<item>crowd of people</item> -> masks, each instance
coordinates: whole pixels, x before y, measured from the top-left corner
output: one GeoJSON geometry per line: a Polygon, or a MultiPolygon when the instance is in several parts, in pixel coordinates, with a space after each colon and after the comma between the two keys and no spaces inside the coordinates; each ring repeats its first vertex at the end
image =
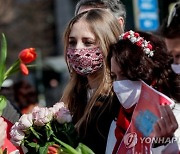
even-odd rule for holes
{"type": "MultiPolygon", "coordinates": [[[[133,149],[137,152],[146,153],[157,153],[175,154],[180,152],[180,144],[177,140],[180,139],[180,131],[179,127],[180,121],[180,37],[180,2],[176,3],[171,12],[160,28],[158,36],[152,33],[130,31],[125,31],[126,17],[126,11],[125,7],[120,0],[81,0],[76,4],[75,15],[70,21],[65,30],[64,37],[64,56],[69,70],[70,78],[64,91],[61,101],[65,103],[73,116],[72,120],[79,135],[80,141],[89,147],[97,154],[113,154],[126,152],[133,153],[133,149]],[[125,140],[128,133],[135,133],[131,130],[135,130],[137,134],[143,137],[157,138],[162,142],[158,143],[153,142],[149,144],[141,143],[128,148],[123,145],[127,146],[125,140]],[[177,139],[172,142],[173,136],[177,139]]],[[[22,113],[30,112],[33,107],[37,105],[37,97],[35,91],[25,83],[19,83],[14,86],[15,89],[21,85],[30,91],[28,96],[23,89],[15,90],[17,98],[16,98],[22,113]],[[29,103],[26,99],[30,100],[32,105],[29,107],[29,103]]],[[[6,129],[7,125],[3,118],[0,118],[0,146],[2,146],[6,135],[6,129]]],[[[47,152],[52,154],[53,151],[47,152]]]]}

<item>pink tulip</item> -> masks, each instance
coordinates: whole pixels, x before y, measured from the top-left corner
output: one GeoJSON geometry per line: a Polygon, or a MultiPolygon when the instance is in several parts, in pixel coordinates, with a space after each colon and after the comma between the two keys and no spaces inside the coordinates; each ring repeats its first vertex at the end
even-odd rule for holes
{"type": "Polygon", "coordinates": [[[54,103],[53,107],[49,108],[49,110],[50,110],[54,113],[52,114],[56,114],[56,112],[58,112],[61,108],[65,107],[64,102],[59,102],[55,104],[54,103]]]}
{"type": "Polygon", "coordinates": [[[38,106],[34,108],[32,112],[33,120],[35,125],[39,126],[43,126],[47,123],[51,121],[53,117],[53,115],[52,111],[51,111],[46,107],[38,107],[38,106]]]}
{"type": "Polygon", "coordinates": [[[61,124],[71,122],[72,121],[72,117],[69,110],[68,109],[64,107],[64,108],[59,109],[59,111],[55,114],[55,118],[58,122],[59,123],[61,124]]]}

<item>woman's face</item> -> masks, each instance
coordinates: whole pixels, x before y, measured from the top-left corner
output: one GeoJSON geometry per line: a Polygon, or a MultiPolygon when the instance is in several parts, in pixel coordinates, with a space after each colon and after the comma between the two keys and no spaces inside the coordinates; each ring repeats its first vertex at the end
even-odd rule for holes
{"type": "Polygon", "coordinates": [[[114,56],[112,56],[111,61],[111,75],[114,81],[115,80],[126,80],[127,79],[123,74],[122,69],[121,71],[121,66],[118,65],[116,61],[114,56]]]}
{"type": "Polygon", "coordinates": [[[68,48],[78,49],[87,48],[93,48],[97,46],[97,44],[95,36],[91,31],[89,26],[88,23],[83,20],[79,20],[79,21],[75,23],[72,27],[69,37],[68,46],[68,48]]]}
{"type": "Polygon", "coordinates": [[[180,64],[180,36],[179,38],[169,39],[167,39],[166,37],[165,42],[167,46],[168,51],[171,55],[172,54],[174,60],[174,64],[180,64]]]}
{"type": "Polygon", "coordinates": [[[67,53],[67,57],[70,65],[76,72],[77,73],[81,75],[90,75],[95,73],[103,67],[103,53],[99,47],[95,37],[94,33],[92,33],[89,25],[82,17],[80,20],[73,24],[69,37],[67,53]]]}

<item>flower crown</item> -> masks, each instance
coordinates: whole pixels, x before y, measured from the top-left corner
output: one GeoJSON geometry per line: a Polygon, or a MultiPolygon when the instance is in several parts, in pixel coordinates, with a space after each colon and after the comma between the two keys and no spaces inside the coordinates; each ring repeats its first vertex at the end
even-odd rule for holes
{"type": "Polygon", "coordinates": [[[130,30],[130,31],[124,33],[119,36],[119,40],[124,40],[129,39],[132,43],[137,45],[138,46],[142,48],[146,55],[147,53],[148,57],[153,57],[154,55],[154,51],[152,49],[152,44],[151,46],[150,42],[146,41],[143,37],[140,37],[139,33],[133,32],[135,31],[130,30]]]}

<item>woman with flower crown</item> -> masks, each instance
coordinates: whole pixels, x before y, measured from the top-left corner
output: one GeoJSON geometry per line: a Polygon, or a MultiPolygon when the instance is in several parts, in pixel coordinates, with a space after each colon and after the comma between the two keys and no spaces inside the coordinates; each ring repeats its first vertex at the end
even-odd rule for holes
{"type": "Polygon", "coordinates": [[[152,152],[157,153],[179,153],[177,142],[172,142],[172,138],[176,140],[180,135],[176,133],[174,138],[174,133],[178,127],[177,121],[170,107],[174,106],[173,101],[169,98],[167,96],[171,97],[171,79],[177,77],[171,68],[171,57],[167,54],[164,42],[159,38],[153,35],[145,33],[137,33],[133,31],[129,31],[124,33],[119,37],[119,41],[111,46],[107,59],[108,65],[111,69],[111,75],[114,80],[113,84],[113,88],[122,106],[120,110],[115,131],[116,141],[113,153],[133,152],[150,153],[152,152]],[[147,138],[151,141],[149,143],[145,142],[147,138]]]}

